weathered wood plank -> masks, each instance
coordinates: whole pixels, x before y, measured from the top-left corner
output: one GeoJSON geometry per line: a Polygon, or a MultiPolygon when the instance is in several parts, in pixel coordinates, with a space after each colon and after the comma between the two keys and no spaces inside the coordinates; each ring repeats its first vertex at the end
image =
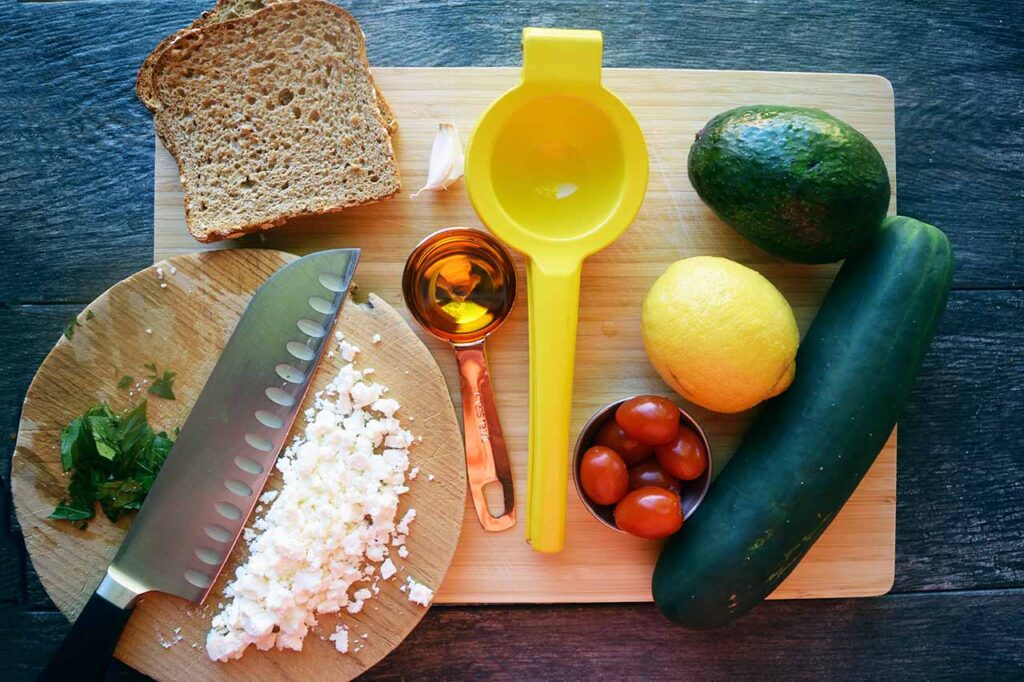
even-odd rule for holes
{"type": "MultiPolygon", "coordinates": [[[[771,3],[583,2],[497,3],[374,2],[359,0],[348,4],[367,30],[371,62],[383,65],[499,65],[519,61],[518,32],[526,24],[596,26],[606,31],[606,64],[617,66],[643,66],[876,72],[892,79],[896,92],[900,210],[941,226],[951,234],[958,256],[958,286],[1018,287],[1024,284],[1024,233],[1016,220],[1024,208],[1018,173],[1024,156],[1024,113],[1016,99],[1024,84],[1024,41],[1020,40],[1022,19],[997,2],[960,5],[810,2],[787,8],[771,3]]],[[[137,65],[158,40],[196,15],[208,2],[114,0],[110,2],[18,3],[7,0],[0,9],[0,107],[5,113],[4,144],[0,145],[0,217],[10,234],[0,274],[0,301],[85,301],[147,261],[152,221],[152,135],[148,112],[134,99],[132,84],[137,65]]]]}
{"type": "MultiPolygon", "coordinates": [[[[1024,673],[1024,650],[1020,646],[1020,623],[1024,610],[1024,590],[891,596],[867,600],[769,602],[729,628],[703,633],[689,632],[669,625],[651,605],[488,607],[434,607],[400,647],[360,679],[371,680],[429,679],[558,680],[597,679],[816,679],[962,679],[966,670],[979,680],[1019,679],[1024,673]]],[[[32,679],[68,626],[60,613],[31,613],[0,606],[0,664],[12,681],[32,679]]],[[[120,664],[113,667],[111,679],[134,682],[145,678],[120,664]]]]}
{"type": "Polygon", "coordinates": [[[900,443],[897,485],[896,591],[961,589],[975,587],[997,587],[1024,584],[1024,554],[1021,550],[1021,530],[1024,526],[1024,420],[1020,419],[1024,398],[1024,292],[954,292],[911,398],[910,406],[900,424],[900,443]]]}

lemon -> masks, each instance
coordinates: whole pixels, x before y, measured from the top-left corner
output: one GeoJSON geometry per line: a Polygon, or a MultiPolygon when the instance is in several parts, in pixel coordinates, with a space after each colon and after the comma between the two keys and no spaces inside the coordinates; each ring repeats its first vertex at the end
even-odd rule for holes
{"type": "Polygon", "coordinates": [[[792,309],[779,291],[761,274],[736,262],[721,257],[694,257],[675,262],[655,282],[648,293],[642,308],[642,330],[645,347],[651,363],[663,379],[685,399],[714,411],[732,413],[743,411],[786,390],[795,376],[795,357],[799,341],[799,333],[792,309]]]}

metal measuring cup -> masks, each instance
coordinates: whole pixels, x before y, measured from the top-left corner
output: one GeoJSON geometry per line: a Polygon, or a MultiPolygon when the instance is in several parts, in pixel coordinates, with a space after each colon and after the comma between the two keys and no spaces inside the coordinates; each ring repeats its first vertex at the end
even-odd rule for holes
{"type": "Polygon", "coordinates": [[[449,228],[435,232],[422,241],[409,256],[404,269],[402,287],[406,304],[416,321],[429,333],[450,343],[458,361],[463,409],[467,471],[471,495],[480,522],[484,530],[492,532],[505,530],[515,525],[515,502],[511,467],[494,400],[484,345],[486,338],[502,324],[512,310],[516,292],[516,272],[508,251],[492,235],[469,228],[449,228]],[[443,295],[469,297],[476,282],[469,281],[452,284],[432,270],[470,254],[480,267],[488,267],[488,274],[501,293],[494,296],[480,316],[467,323],[461,323],[442,308],[437,299],[437,287],[444,289],[443,295]],[[504,506],[502,516],[493,516],[488,508],[484,488],[493,481],[501,483],[504,506]]]}

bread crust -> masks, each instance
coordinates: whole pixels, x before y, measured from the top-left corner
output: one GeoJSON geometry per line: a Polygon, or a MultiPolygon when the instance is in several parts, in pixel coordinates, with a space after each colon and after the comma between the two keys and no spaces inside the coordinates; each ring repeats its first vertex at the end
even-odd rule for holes
{"type": "MultiPolygon", "coordinates": [[[[204,12],[187,27],[164,38],[147,56],[140,67],[136,77],[136,93],[138,98],[151,112],[155,112],[159,102],[154,92],[153,75],[156,63],[161,54],[180,37],[188,31],[223,22],[219,17],[231,0],[218,0],[213,9],[204,12]]],[[[376,93],[377,103],[389,134],[396,134],[398,127],[398,121],[393,109],[377,85],[371,70],[371,75],[376,93]]],[[[245,18],[239,15],[231,19],[245,18]]],[[[276,0],[271,3],[276,5],[276,0]]]]}

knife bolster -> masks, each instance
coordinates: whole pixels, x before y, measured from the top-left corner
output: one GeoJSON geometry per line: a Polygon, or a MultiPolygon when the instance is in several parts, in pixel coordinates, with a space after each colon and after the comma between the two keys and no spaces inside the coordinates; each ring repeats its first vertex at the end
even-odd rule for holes
{"type": "Polygon", "coordinates": [[[121,609],[127,609],[132,608],[140,594],[149,591],[111,565],[95,593],[111,604],[121,609]]]}

